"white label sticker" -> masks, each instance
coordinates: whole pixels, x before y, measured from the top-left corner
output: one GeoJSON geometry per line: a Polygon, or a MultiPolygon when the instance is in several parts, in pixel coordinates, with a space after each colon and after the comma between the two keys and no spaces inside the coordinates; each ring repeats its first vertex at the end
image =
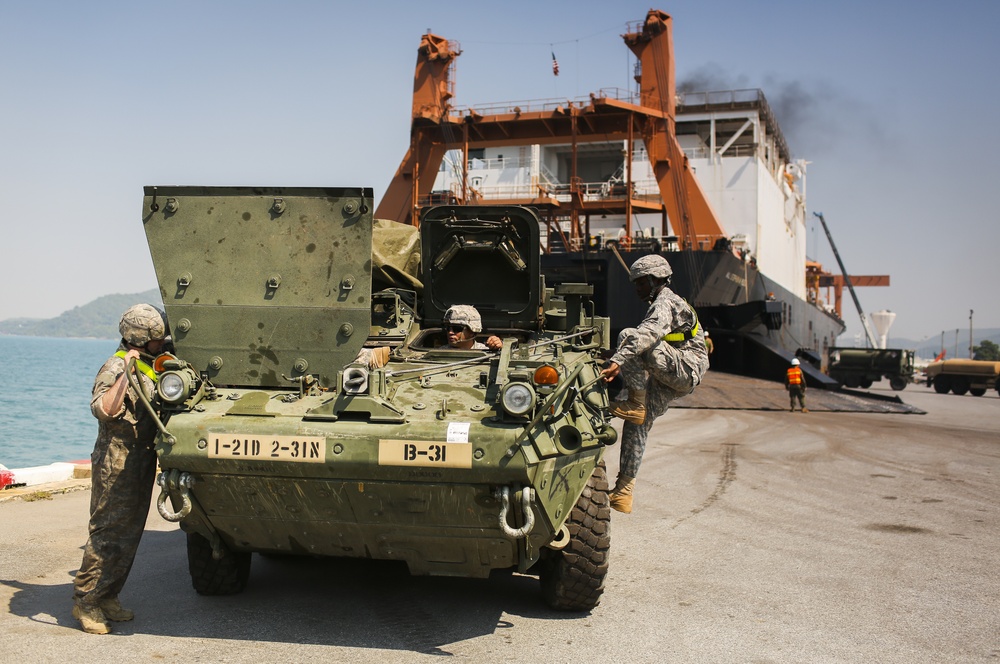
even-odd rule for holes
{"type": "Polygon", "coordinates": [[[470,423],[453,422],[448,425],[446,442],[453,443],[469,443],[469,435],[470,423]]]}

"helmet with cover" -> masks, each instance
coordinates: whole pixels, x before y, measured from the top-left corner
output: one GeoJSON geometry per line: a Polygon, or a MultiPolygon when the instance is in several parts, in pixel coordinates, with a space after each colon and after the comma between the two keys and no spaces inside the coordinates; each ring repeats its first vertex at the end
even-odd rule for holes
{"type": "Polygon", "coordinates": [[[166,321],[165,314],[154,306],[147,304],[138,304],[131,307],[124,312],[120,320],[119,329],[122,338],[129,344],[136,347],[143,347],[152,340],[163,340],[166,336],[166,321]]]}
{"type": "Polygon", "coordinates": [[[482,321],[479,313],[472,305],[453,305],[447,309],[444,315],[444,323],[447,325],[463,325],[469,327],[474,333],[478,333],[482,332],[482,321]]]}
{"type": "Polygon", "coordinates": [[[629,271],[629,277],[630,281],[634,282],[642,277],[650,277],[662,280],[668,280],[672,274],[672,268],[666,259],[659,255],[653,254],[638,258],[632,265],[629,271]]]}

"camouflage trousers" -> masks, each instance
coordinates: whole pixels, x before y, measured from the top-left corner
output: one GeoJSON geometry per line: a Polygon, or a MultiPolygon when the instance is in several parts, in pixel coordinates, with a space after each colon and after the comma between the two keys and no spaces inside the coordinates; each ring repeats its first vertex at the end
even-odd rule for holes
{"type": "MultiPolygon", "coordinates": [[[[80,569],[76,575],[74,596],[77,603],[95,606],[104,600],[117,597],[124,585],[133,563],[144,528],[149,509],[156,467],[156,455],[150,443],[138,442],[132,437],[113,434],[99,435],[92,457],[92,480],[89,535],[80,569]]],[[[131,425],[123,423],[122,429],[131,429],[131,425]]]]}
{"type": "MultiPolygon", "coordinates": [[[[622,432],[619,474],[637,478],[649,431],[657,418],[666,413],[670,401],[689,394],[700,382],[707,368],[707,354],[704,359],[685,352],[668,343],[661,342],[641,355],[629,359],[621,365],[621,373],[625,386],[629,391],[646,389],[645,407],[646,411],[645,422],[640,425],[624,422],[622,432]]],[[[619,334],[619,342],[629,334],[635,334],[634,328],[626,328],[619,334]]]]}

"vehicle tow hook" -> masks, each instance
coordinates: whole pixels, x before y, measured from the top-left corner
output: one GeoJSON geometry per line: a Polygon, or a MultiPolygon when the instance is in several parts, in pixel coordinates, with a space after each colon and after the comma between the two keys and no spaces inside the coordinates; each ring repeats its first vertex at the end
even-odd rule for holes
{"type": "Polygon", "coordinates": [[[192,503],[189,489],[194,485],[194,479],[190,473],[184,472],[178,474],[177,470],[160,472],[156,482],[161,488],[161,492],[157,499],[157,509],[161,517],[169,522],[178,522],[187,516],[192,511],[192,503]],[[171,491],[177,491],[180,495],[182,506],[180,510],[176,512],[171,511],[166,502],[171,491]]]}
{"type": "Polygon", "coordinates": [[[501,501],[501,509],[499,515],[499,524],[504,534],[511,539],[517,539],[526,536],[534,526],[535,516],[531,508],[532,490],[530,487],[524,487],[521,492],[521,502],[523,517],[523,527],[516,529],[512,528],[508,525],[507,516],[510,505],[510,487],[503,486],[498,489],[499,497],[501,501]]]}

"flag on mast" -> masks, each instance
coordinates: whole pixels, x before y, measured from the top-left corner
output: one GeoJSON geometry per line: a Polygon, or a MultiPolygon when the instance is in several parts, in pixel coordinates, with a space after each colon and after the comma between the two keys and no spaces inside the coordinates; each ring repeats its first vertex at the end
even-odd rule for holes
{"type": "Polygon", "coordinates": [[[552,67],[554,76],[559,76],[559,65],[553,50],[552,52],[552,67]]]}

